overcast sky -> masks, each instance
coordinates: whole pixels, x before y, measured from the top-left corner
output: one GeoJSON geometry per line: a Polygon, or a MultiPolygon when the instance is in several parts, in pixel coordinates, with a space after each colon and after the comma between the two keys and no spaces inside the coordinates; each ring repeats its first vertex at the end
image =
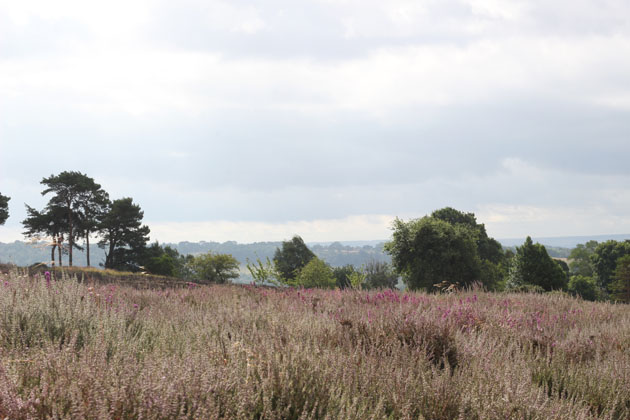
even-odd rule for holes
{"type": "Polygon", "coordinates": [[[0,193],[11,196],[9,220],[0,229],[0,242],[21,239],[24,203],[43,208],[41,178],[67,170],[81,171],[96,179],[114,198],[131,197],[142,207],[153,238],[163,242],[236,240],[242,242],[286,239],[298,233],[307,241],[388,239],[392,218],[415,219],[447,205],[476,214],[495,238],[630,233],[630,2],[626,0],[267,0],[263,1],[161,0],[0,0],[0,193]]]}

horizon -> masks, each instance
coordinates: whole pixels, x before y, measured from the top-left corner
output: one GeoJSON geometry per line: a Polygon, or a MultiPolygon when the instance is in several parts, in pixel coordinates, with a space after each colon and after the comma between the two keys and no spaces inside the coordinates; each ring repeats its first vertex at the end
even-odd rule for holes
{"type": "Polygon", "coordinates": [[[0,1],[0,171],[0,193],[9,196],[9,219],[0,229],[0,241],[23,239],[21,222],[26,216],[24,204],[43,209],[49,197],[41,197],[41,178],[65,171],[79,171],[93,178],[115,199],[129,196],[141,207],[153,241],[168,242],[210,240],[243,242],[280,241],[298,234],[311,243],[389,237],[393,218],[415,219],[447,206],[473,213],[494,238],[551,237],[630,231],[630,3],[625,0],[609,0],[604,8],[595,0],[516,3],[484,0],[408,1],[274,1],[264,3],[188,0],[174,5],[162,0],[91,2],[26,0],[18,2],[0,1]]]}
{"type": "MultiPolygon", "coordinates": [[[[594,240],[601,242],[608,240],[614,240],[621,241],[626,239],[630,240],[630,233],[625,234],[576,235],[567,236],[545,237],[536,237],[530,236],[532,240],[546,246],[554,246],[562,248],[572,248],[579,243],[585,243],[590,240],[594,240]],[[566,243],[570,245],[557,245],[560,243],[566,243]]],[[[319,245],[326,247],[338,243],[344,246],[359,247],[366,245],[375,246],[389,241],[391,239],[371,239],[369,240],[345,240],[323,241],[305,241],[306,245],[311,247],[319,245]]],[[[241,242],[232,240],[220,241],[209,240],[191,241],[164,242],[158,241],[161,245],[178,245],[186,243],[197,244],[223,244],[234,243],[238,245],[248,245],[268,243],[280,243],[291,238],[286,238],[282,240],[273,240],[249,242],[241,242]]],[[[501,243],[503,247],[510,247],[517,246],[524,242],[527,236],[513,238],[493,238],[501,243]]],[[[15,242],[40,244],[48,241],[43,240],[35,241],[22,239],[18,239],[13,241],[7,242],[0,239],[0,244],[10,244],[15,242]]],[[[97,246],[97,243],[91,243],[91,246],[97,246]]],[[[76,250],[75,252],[80,253],[84,251],[76,250]]]]}

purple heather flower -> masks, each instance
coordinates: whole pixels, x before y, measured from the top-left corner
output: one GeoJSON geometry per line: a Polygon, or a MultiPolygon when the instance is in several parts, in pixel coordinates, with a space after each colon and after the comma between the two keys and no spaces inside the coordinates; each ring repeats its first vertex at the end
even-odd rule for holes
{"type": "Polygon", "coordinates": [[[46,283],[47,287],[50,287],[51,281],[51,273],[48,271],[47,271],[43,274],[45,275],[46,283]]]}

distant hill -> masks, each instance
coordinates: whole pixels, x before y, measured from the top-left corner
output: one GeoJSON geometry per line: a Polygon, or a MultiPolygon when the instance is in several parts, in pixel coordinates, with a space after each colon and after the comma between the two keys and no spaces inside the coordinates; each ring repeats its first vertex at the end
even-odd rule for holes
{"type": "MultiPolygon", "coordinates": [[[[598,242],[603,242],[610,240],[622,241],[630,238],[630,234],[610,234],[608,235],[573,236],[561,237],[532,237],[532,241],[540,243],[546,246],[566,248],[574,248],[579,244],[583,244],[591,240],[594,240],[598,242]]],[[[519,246],[523,244],[526,238],[520,238],[498,239],[499,242],[505,247],[519,246]]]]}
{"type": "MultiPolygon", "coordinates": [[[[231,241],[221,243],[217,242],[205,242],[184,242],[165,244],[177,249],[180,254],[190,254],[195,255],[209,252],[231,254],[244,266],[248,261],[255,261],[258,257],[263,261],[267,258],[273,258],[276,249],[281,246],[281,242],[262,242],[247,244],[241,244],[231,241]]],[[[390,261],[390,257],[382,251],[383,241],[374,241],[375,246],[367,245],[367,241],[361,246],[344,245],[339,242],[330,243],[329,245],[309,244],[309,246],[317,256],[333,266],[342,266],[348,264],[359,266],[371,260],[384,261],[390,261]]],[[[0,262],[26,266],[37,263],[50,261],[50,248],[43,243],[30,243],[19,241],[9,243],[0,243],[0,262]]],[[[105,252],[96,245],[91,245],[90,249],[92,266],[98,267],[105,259],[105,252]]],[[[87,262],[85,252],[75,249],[73,256],[74,266],[85,266],[87,262]]],[[[64,256],[64,264],[68,256],[64,256]]]]}
{"type": "MultiPolygon", "coordinates": [[[[348,264],[360,266],[371,260],[390,262],[392,258],[383,251],[384,240],[380,240],[367,241],[316,242],[307,244],[319,258],[334,266],[342,266],[348,264]]],[[[241,244],[234,241],[222,242],[183,242],[167,244],[178,250],[179,254],[199,254],[209,252],[231,254],[244,266],[248,260],[253,261],[259,258],[263,261],[267,258],[273,258],[276,249],[281,246],[281,242],[261,242],[246,244],[241,244]]],[[[46,247],[44,243],[36,244],[19,241],[9,243],[0,243],[0,263],[11,263],[21,266],[26,266],[36,263],[50,261],[50,248],[46,247]]],[[[611,239],[621,241],[630,238],[630,234],[579,236],[565,237],[534,237],[533,240],[546,246],[549,253],[552,257],[566,258],[572,249],[578,244],[594,240],[601,242],[611,239]]],[[[105,260],[105,252],[93,244],[90,248],[92,265],[97,267],[105,260]]],[[[523,244],[526,238],[498,239],[505,248],[512,248],[523,244]]],[[[86,266],[85,252],[75,250],[73,257],[75,266],[86,266]]],[[[65,256],[64,262],[68,260],[65,256]]]]}

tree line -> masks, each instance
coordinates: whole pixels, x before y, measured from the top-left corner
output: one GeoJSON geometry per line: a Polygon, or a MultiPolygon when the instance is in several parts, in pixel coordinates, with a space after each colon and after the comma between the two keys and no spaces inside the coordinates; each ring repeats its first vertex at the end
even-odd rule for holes
{"type": "MultiPolygon", "coordinates": [[[[142,223],[144,212],[130,197],[111,200],[108,193],[92,178],[80,172],[66,171],[43,178],[41,183],[44,187],[41,195],[50,197],[44,209],[37,209],[26,204],[27,217],[22,221],[25,237],[37,240],[46,239],[50,249],[50,264],[62,266],[64,256],[68,257],[67,266],[73,266],[73,254],[75,250],[86,250],[87,266],[91,266],[90,255],[90,240],[94,237],[98,238],[98,246],[105,251],[105,260],[99,264],[104,268],[132,272],[143,271],[148,273],[204,282],[224,283],[238,277],[239,262],[230,255],[208,253],[196,256],[180,255],[175,249],[155,243],[148,245],[150,228],[142,223]]],[[[0,194],[0,226],[8,218],[8,202],[10,198],[0,194]]]]}
{"type": "MultiPolygon", "coordinates": [[[[350,264],[334,267],[317,257],[298,235],[283,243],[275,251],[273,259],[248,261],[247,267],[255,282],[259,283],[306,287],[341,288],[395,288],[400,278],[408,289],[432,291],[459,289],[476,284],[493,291],[566,291],[590,300],[616,300],[630,302],[630,240],[620,242],[612,240],[601,243],[590,241],[573,249],[569,257],[569,263],[551,257],[544,246],[533,242],[529,236],[515,251],[503,248],[499,242],[488,236],[484,224],[478,223],[474,214],[446,207],[421,218],[405,221],[398,219],[394,220],[392,239],[382,247],[391,257],[392,264],[374,259],[358,268],[350,264]]],[[[25,236],[33,238],[50,237],[51,261],[54,265],[56,249],[59,265],[62,265],[62,254],[67,253],[70,267],[74,249],[82,249],[81,239],[87,251],[87,263],[89,267],[89,242],[92,235],[99,238],[98,246],[105,250],[104,268],[133,271],[145,270],[151,273],[209,282],[226,283],[238,276],[239,262],[230,254],[181,255],[176,249],[155,243],[147,247],[150,229],[142,224],[143,212],[129,197],[111,201],[107,192],[91,178],[79,172],[63,172],[42,179],[43,195],[51,195],[48,204],[41,211],[26,205],[28,217],[23,221],[25,236]]],[[[0,194],[0,226],[7,220],[9,197],[0,194]]]]}
{"type": "Polygon", "coordinates": [[[139,269],[142,252],[148,242],[150,229],[142,223],[144,212],[130,197],[110,200],[109,195],[94,179],[80,172],[72,171],[66,171],[43,178],[41,182],[44,188],[41,194],[50,197],[45,207],[40,210],[26,204],[27,218],[22,221],[25,237],[39,239],[48,237],[51,250],[51,264],[55,265],[55,250],[59,266],[63,266],[63,255],[67,254],[69,267],[73,265],[73,253],[75,249],[83,250],[82,240],[87,254],[87,266],[91,265],[89,250],[90,239],[93,235],[99,238],[98,246],[106,250],[103,266],[107,268],[134,271],[139,269]]]}
{"type": "Polygon", "coordinates": [[[400,279],[409,290],[439,291],[460,289],[478,284],[491,291],[540,292],[563,291],[592,300],[614,300],[630,302],[630,242],[608,241],[602,244],[592,241],[573,250],[570,256],[570,265],[563,260],[551,258],[544,246],[527,237],[524,243],[513,251],[502,247],[498,241],[488,236],[484,224],[478,223],[474,214],[446,207],[421,218],[405,221],[398,219],[394,220],[392,239],[384,245],[384,251],[391,255],[392,263],[373,261],[358,268],[352,265],[333,267],[316,257],[299,236],[284,242],[271,259],[248,262],[247,267],[256,282],[305,287],[342,288],[394,288],[400,279]]]}

